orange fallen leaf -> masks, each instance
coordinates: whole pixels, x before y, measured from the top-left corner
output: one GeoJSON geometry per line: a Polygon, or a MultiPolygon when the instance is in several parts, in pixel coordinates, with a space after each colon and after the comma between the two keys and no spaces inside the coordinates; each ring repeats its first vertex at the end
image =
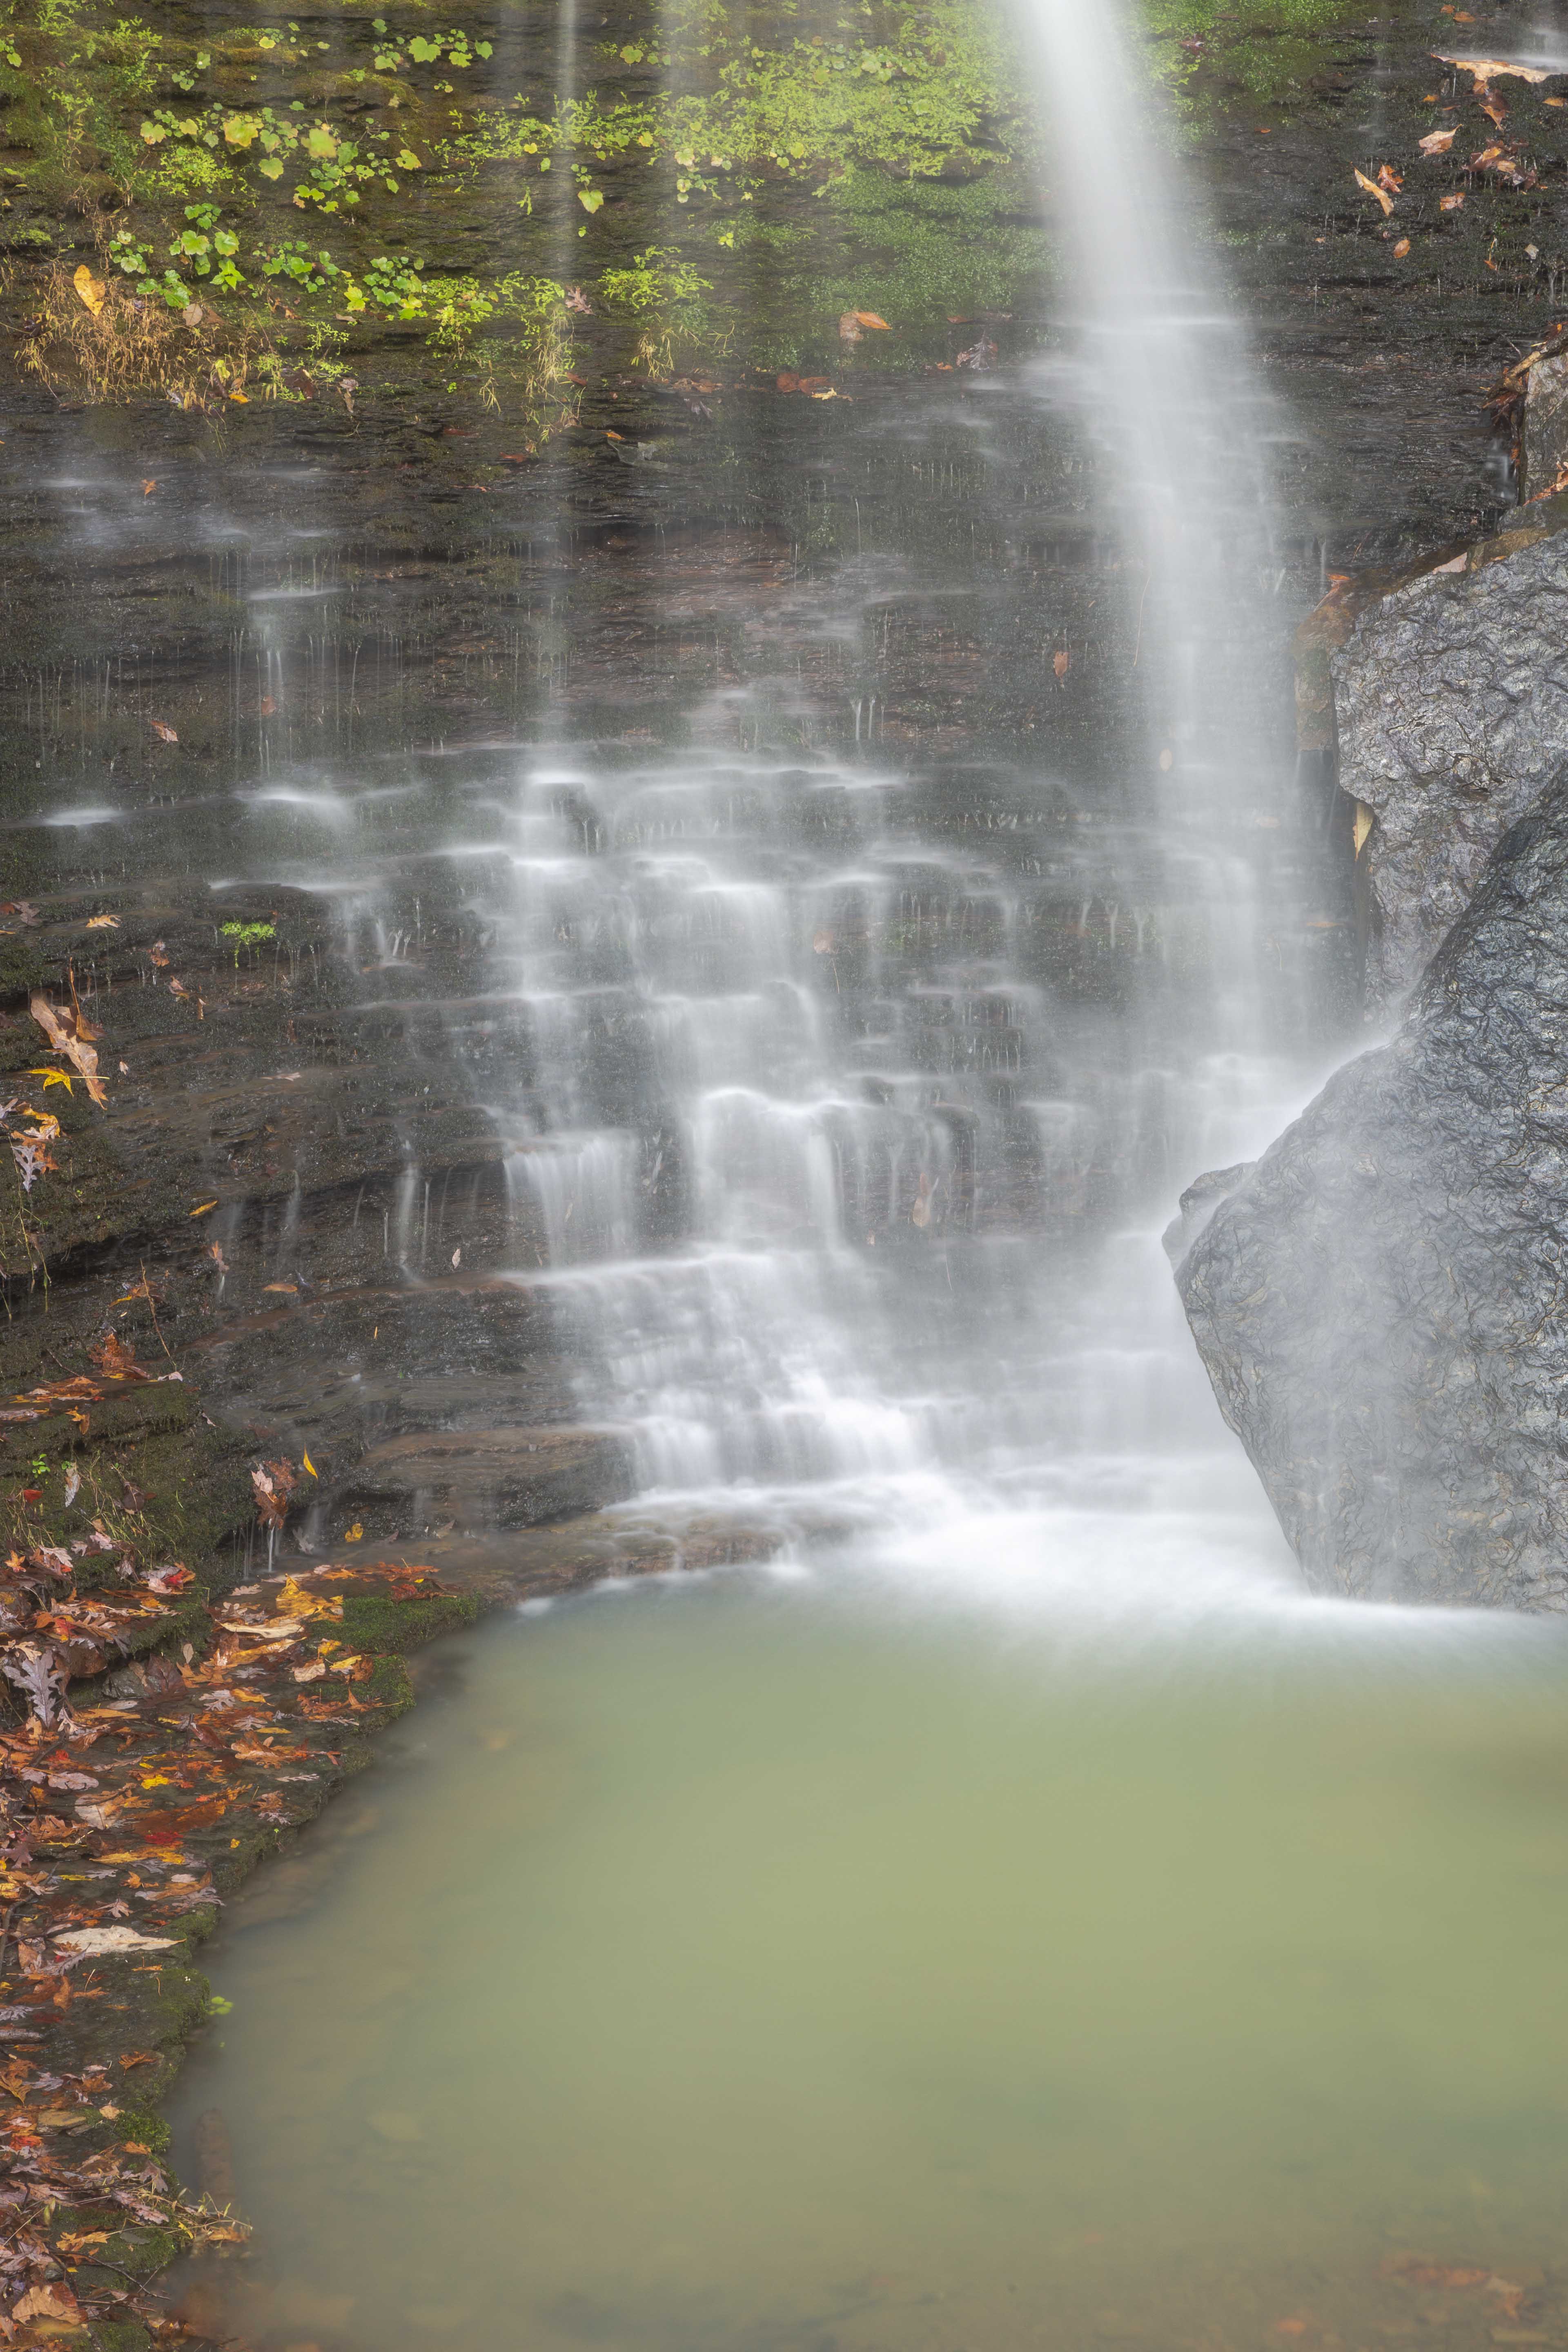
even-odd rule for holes
{"type": "Polygon", "coordinates": [[[1377,176],[1378,184],[1389,193],[1397,194],[1403,187],[1403,179],[1388,163],[1379,166],[1377,176]]]}
{"type": "Polygon", "coordinates": [[[158,484],[155,478],[142,478],[141,486],[143,497],[150,496],[157,489],[158,484]]]}
{"type": "Polygon", "coordinates": [[[1421,152],[1428,156],[1434,156],[1447,152],[1451,146],[1457,135],[1456,127],[1434,131],[1423,137],[1418,143],[1421,152]]]}
{"type": "MultiPolygon", "coordinates": [[[[1538,68],[1497,58],[1434,52],[1433,56],[1437,61],[1447,63],[1469,72],[1478,89],[1496,78],[1510,77],[1538,84],[1553,77],[1551,69],[1538,68]]],[[[1454,21],[1463,23],[1476,21],[1471,16],[1457,13],[1454,21]]]]}
{"type": "Polygon", "coordinates": [[[149,722],[154,733],[163,740],[169,743],[177,744],[179,740],[176,730],[163,720],[154,719],[149,722]]]}
{"type": "Polygon", "coordinates": [[[1071,667],[1071,653],[1067,650],[1059,650],[1053,656],[1053,667],[1056,677],[1059,679],[1065,678],[1071,667]]]}
{"type": "Polygon", "coordinates": [[[1379,186],[1378,183],[1363,173],[1359,168],[1355,168],[1353,175],[1357,184],[1379,203],[1384,215],[1388,215],[1394,208],[1393,199],[1385,190],[1379,186]]]}
{"type": "Polygon", "coordinates": [[[863,328],[873,330],[889,331],[888,322],[877,314],[864,310],[857,310],[852,314],[857,322],[863,328]]]}
{"type": "Polygon", "coordinates": [[[1465,195],[1463,192],[1457,192],[1443,197],[1440,201],[1440,209],[1445,212],[1450,212],[1462,207],[1465,202],[1465,195]]]}
{"type": "Polygon", "coordinates": [[[85,1041],[75,1027],[75,1016],[58,1013],[39,992],[34,992],[30,998],[30,1014],[46,1034],[53,1049],[66,1057],[82,1076],[92,1100],[102,1108],[107,1102],[106,1089],[98,1075],[98,1058],[92,1045],[85,1041]],[[68,1018],[73,1025],[66,1026],[68,1018]]]}
{"type": "Polygon", "coordinates": [[[1411,249],[1411,240],[1407,236],[1402,238],[1395,243],[1393,249],[1395,257],[1403,258],[1407,257],[1411,249]]]}

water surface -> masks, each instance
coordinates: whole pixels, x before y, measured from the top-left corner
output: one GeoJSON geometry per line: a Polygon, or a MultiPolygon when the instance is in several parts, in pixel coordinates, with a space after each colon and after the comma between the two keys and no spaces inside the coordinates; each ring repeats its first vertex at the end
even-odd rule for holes
{"type": "Polygon", "coordinates": [[[1120,1579],[1110,1517],[1090,1576],[1052,1571],[1087,1547],[1047,1512],[948,1524],[798,1579],[671,1580],[497,1623],[445,1654],[447,1675],[384,1766],[294,1861],[233,1904],[212,1975],[235,2010],[181,2088],[181,2124],[216,2104],[230,2120],[241,2202],[260,2231],[241,2318],[267,2346],[704,2347],[975,2347],[1141,2339],[1188,2343],[1559,2340],[1549,2282],[1568,2183],[1568,2032],[1560,1973],[1568,1928],[1568,1652],[1558,1633],[1521,1622],[1354,1611],[1303,1601],[1239,1517],[1229,1559],[1173,1495],[1128,1520],[1120,1579]]]}

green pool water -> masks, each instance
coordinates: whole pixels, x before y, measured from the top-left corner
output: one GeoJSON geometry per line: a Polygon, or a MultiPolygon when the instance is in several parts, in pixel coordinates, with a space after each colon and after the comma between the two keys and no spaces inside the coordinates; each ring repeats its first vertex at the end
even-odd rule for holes
{"type": "Polygon", "coordinates": [[[211,1974],[234,2008],[191,2063],[174,2117],[187,2158],[196,2116],[222,2111],[256,2251],[226,2274],[235,2320],[258,2345],[394,2352],[437,2345],[967,2352],[1026,2346],[1568,2342],[1555,2286],[1568,2183],[1568,1644],[1542,1625],[1332,1610],[1287,1600],[1134,1641],[1013,1592],[993,1608],[928,1604],[847,1571],[810,1580],[662,1583],[490,1624],[429,1663],[430,1689],[367,1780],[230,1909],[211,1974]]]}

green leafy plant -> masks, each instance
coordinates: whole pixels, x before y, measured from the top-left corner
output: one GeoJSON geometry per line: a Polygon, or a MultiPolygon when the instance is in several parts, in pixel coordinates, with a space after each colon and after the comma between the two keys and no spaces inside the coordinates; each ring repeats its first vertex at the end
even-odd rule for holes
{"type": "Polygon", "coordinates": [[[633,363],[651,373],[670,373],[678,346],[703,341],[712,323],[704,298],[713,290],[712,282],[672,249],[652,246],[634,257],[629,267],[604,270],[597,283],[606,307],[630,315],[639,330],[633,363]]]}
{"type": "Polygon", "coordinates": [[[237,970],[242,950],[252,950],[265,942],[277,938],[276,926],[268,921],[249,921],[231,920],[221,925],[221,936],[233,943],[233,959],[237,970]]]}

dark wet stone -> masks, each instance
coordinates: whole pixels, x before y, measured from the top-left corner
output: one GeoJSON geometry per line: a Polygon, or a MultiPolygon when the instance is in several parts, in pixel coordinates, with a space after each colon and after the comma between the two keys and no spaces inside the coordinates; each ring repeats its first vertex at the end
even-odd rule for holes
{"type": "Polygon", "coordinates": [[[1530,500],[1552,491],[1568,462],[1568,351],[1557,351],[1540,359],[1528,371],[1521,437],[1521,489],[1522,498],[1530,500]]]}
{"type": "Polygon", "coordinates": [[[1374,1598],[1568,1610],[1568,1332],[1562,1312],[1568,1212],[1568,774],[1562,774],[1499,845],[1465,914],[1437,952],[1394,1041],[1348,1065],[1222,1202],[1176,1267],[1179,1290],[1226,1418],[1245,1444],[1314,1589],[1374,1598]]]}
{"type": "Polygon", "coordinates": [[[1364,985],[1371,1006],[1394,1008],[1408,992],[1450,925],[1462,912],[1501,834],[1540,794],[1568,741],[1568,544],[1559,499],[1519,525],[1432,570],[1404,579],[1361,606],[1331,663],[1342,789],[1373,813],[1374,821],[1358,858],[1369,919],[1364,985]]]}

